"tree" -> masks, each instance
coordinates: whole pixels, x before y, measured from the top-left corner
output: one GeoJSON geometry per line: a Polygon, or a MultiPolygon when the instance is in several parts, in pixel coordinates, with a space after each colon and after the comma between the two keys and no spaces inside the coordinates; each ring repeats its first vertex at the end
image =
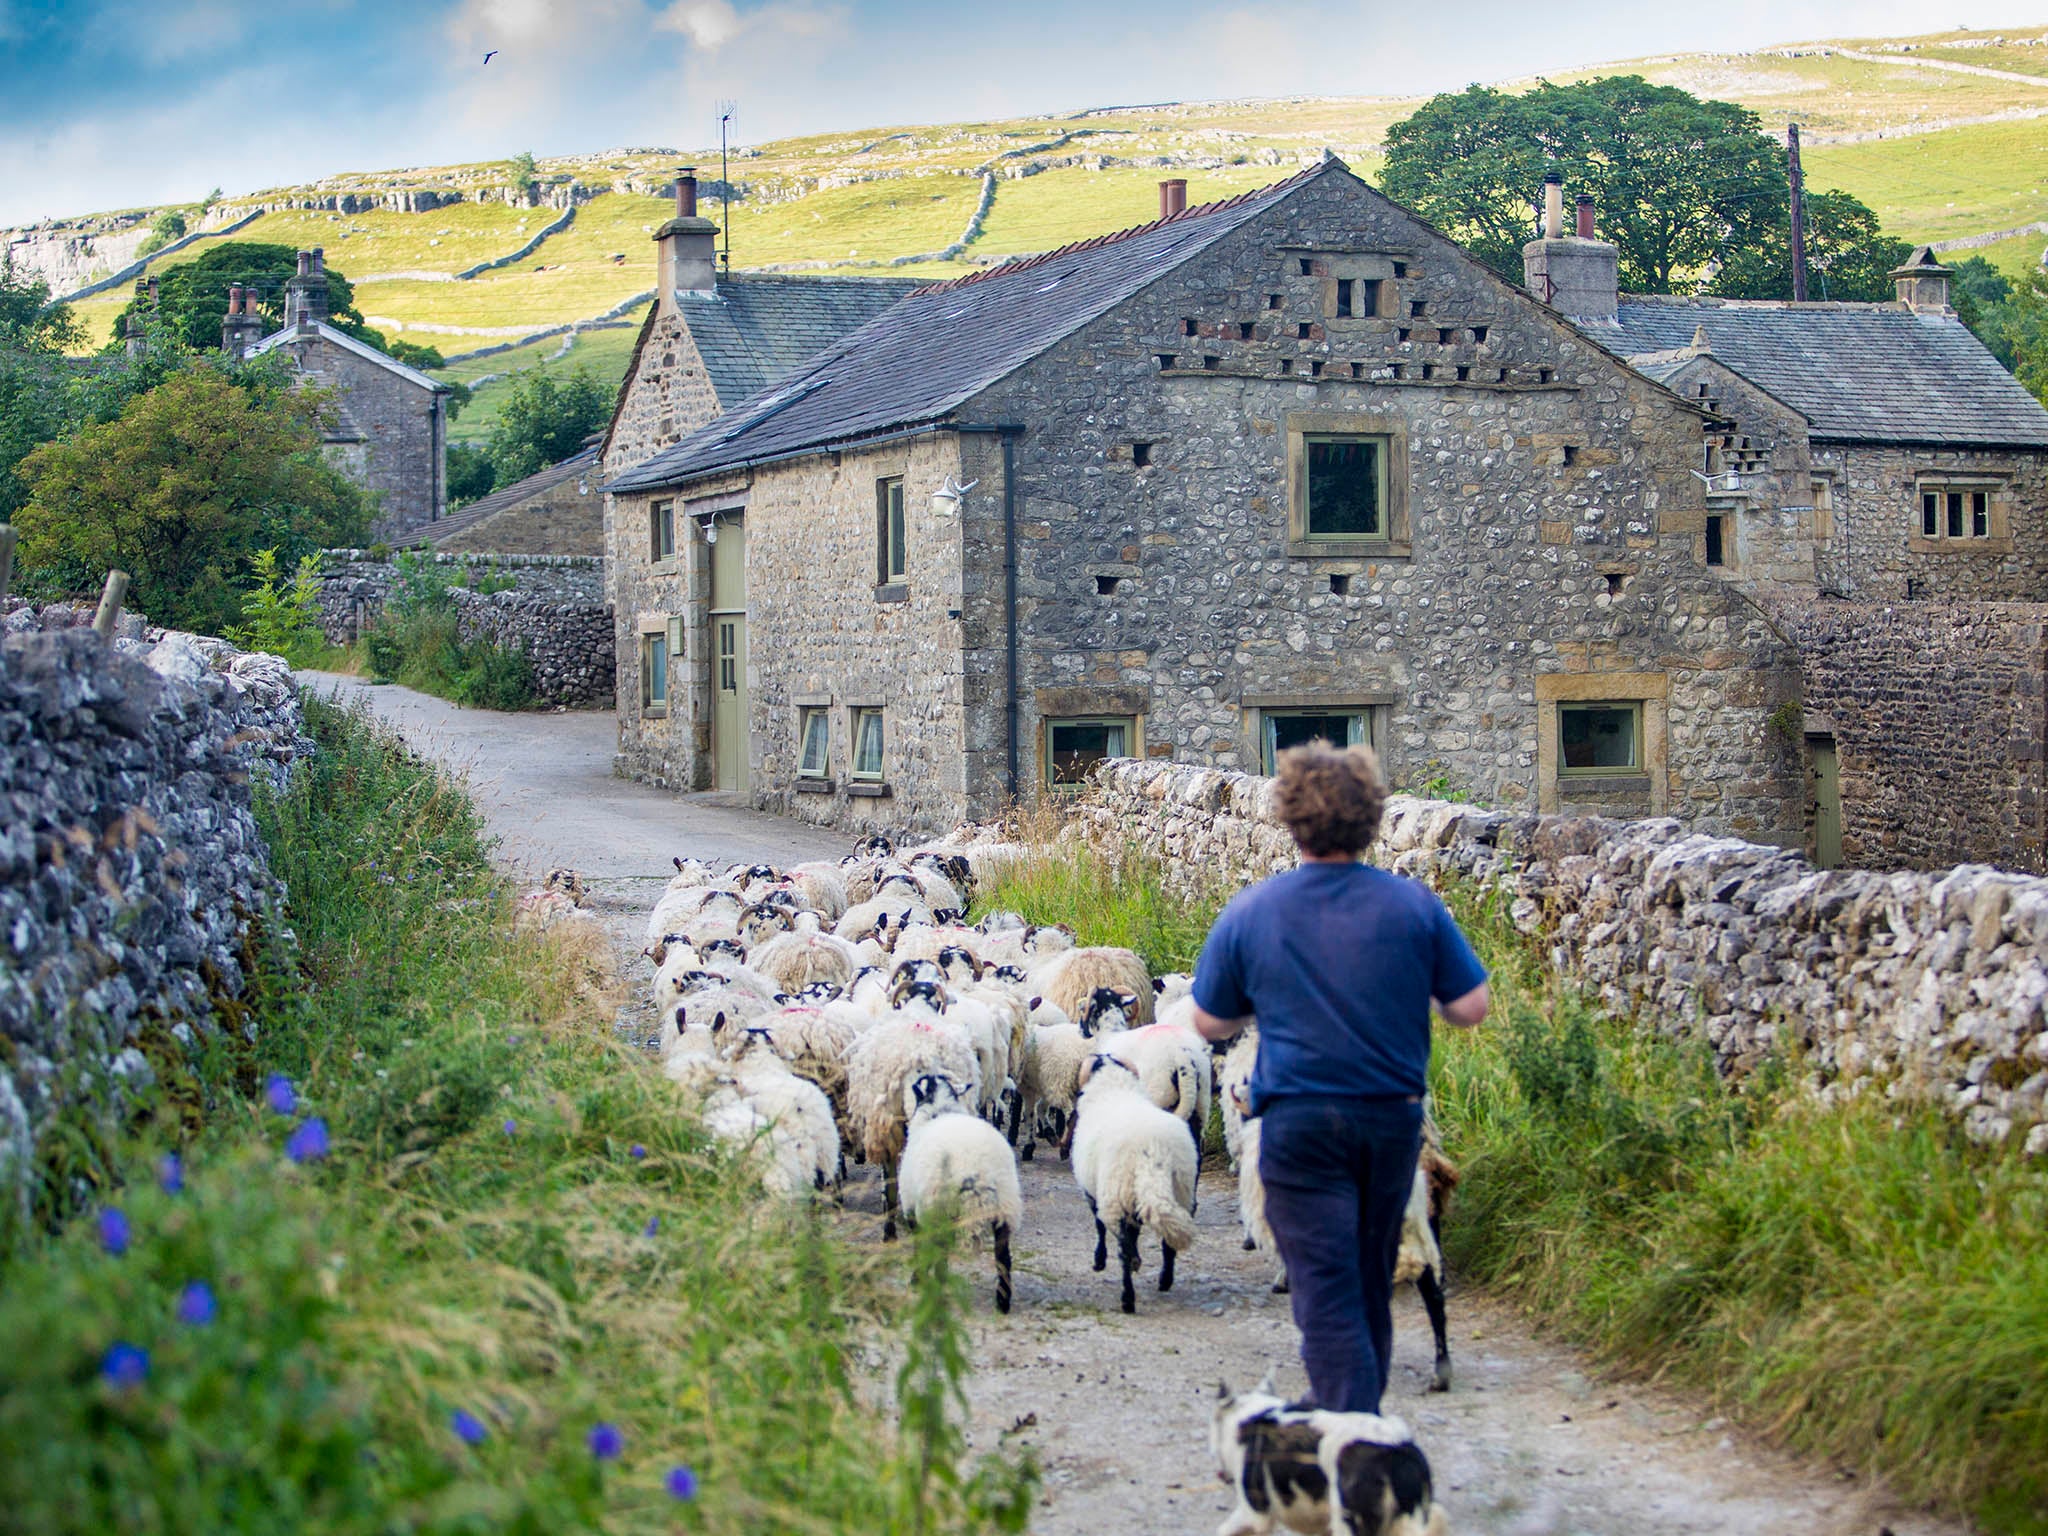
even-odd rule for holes
{"type": "Polygon", "coordinates": [[[535,201],[538,188],[535,159],[530,151],[523,151],[513,157],[509,164],[514,186],[530,205],[535,201]]]}
{"type": "Polygon", "coordinates": [[[230,370],[209,360],[177,368],[160,386],[131,398],[115,420],[93,423],[30,452],[19,470],[31,494],[17,516],[23,567],[60,566],[83,571],[92,582],[113,566],[131,573],[135,605],[159,622],[218,634],[240,617],[250,552],[273,547],[288,561],[321,547],[359,538],[370,512],[364,496],[320,457],[320,392],[294,389],[282,369],[230,370]]]}
{"type": "Polygon", "coordinates": [[[579,450],[588,436],[607,422],[613,402],[608,391],[580,366],[565,379],[539,367],[525,372],[511,387],[488,440],[488,452],[494,466],[497,485],[506,485],[558,462],[579,450]]]}
{"type": "Polygon", "coordinates": [[[2013,284],[1983,256],[1972,256],[1952,265],[1951,300],[1959,318],[2009,371],[2015,369],[2017,360],[2013,341],[2007,331],[2013,319],[2013,284]]]}
{"type": "MultiPolygon", "coordinates": [[[[1809,300],[1881,302],[1895,298],[1895,286],[1889,274],[1909,258],[1912,249],[1905,241],[1882,234],[1877,214],[1851,195],[1843,192],[1809,192],[1804,199],[1809,300]]],[[[1763,242],[1730,252],[1715,275],[1709,291],[1722,297],[1785,300],[1793,298],[1788,202],[1783,222],[1773,227],[1763,242]]]]}
{"type": "Polygon", "coordinates": [[[83,342],[83,330],[69,306],[51,303],[48,282],[37,274],[16,269],[10,252],[0,252],[0,349],[43,356],[60,354],[83,342]]]}
{"type": "Polygon", "coordinates": [[[2024,385],[2048,405],[2048,269],[2036,267],[2017,289],[2005,309],[2002,333],[2014,356],[2014,371],[2024,385]]]}
{"type": "Polygon", "coordinates": [[[488,451],[466,443],[450,443],[446,456],[446,478],[450,507],[459,507],[475,501],[490,493],[496,482],[496,472],[488,451]]]}
{"type": "Polygon", "coordinates": [[[1785,154],[1782,146],[1760,131],[1757,115],[1732,103],[1709,101],[1629,75],[1561,86],[1546,82],[1519,97],[1480,87],[1439,95],[1389,131],[1381,186],[1513,282],[1522,279],[1520,247],[1537,232],[1535,206],[1546,171],[1560,172],[1569,196],[1588,191],[1596,198],[1600,233],[1618,246],[1622,287],[1631,291],[1665,293],[1734,253],[1768,245],[1786,218],[1785,154]]]}
{"type": "MultiPolygon", "coordinates": [[[[286,283],[296,274],[296,253],[291,247],[269,243],[233,241],[211,247],[195,260],[169,267],[159,274],[158,311],[182,346],[193,352],[218,351],[230,285],[238,283],[254,291],[257,305],[270,331],[283,326],[286,283]]],[[[342,273],[329,266],[327,273],[330,323],[343,332],[383,350],[384,338],[368,326],[354,306],[353,286],[342,273]]],[[[139,299],[126,306],[114,324],[113,344],[120,345],[129,318],[145,305],[139,299]]]]}
{"type": "Polygon", "coordinates": [[[182,215],[174,210],[164,210],[151,224],[150,232],[137,247],[137,257],[147,257],[174,241],[183,238],[187,232],[186,221],[182,215]]]}

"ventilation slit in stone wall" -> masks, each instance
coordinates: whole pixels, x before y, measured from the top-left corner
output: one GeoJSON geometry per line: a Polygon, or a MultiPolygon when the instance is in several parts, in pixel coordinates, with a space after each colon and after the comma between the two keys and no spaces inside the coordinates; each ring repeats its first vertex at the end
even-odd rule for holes
{"type": "Polygon", "coordinates": [[[1237,326],[1238,339],[1245,341],[1254,340],[1255,330],[1254,322],[1239,322],[1237,326]]]}
{"type": "Polygon", "coordinates": [[[1426,312],[1426,301],[1417,300],[1410,303],[1409,310],[1411,318],[1419,318],[1424,316],[1426,312]]]}
{"type": "Polygon", "coordinates": [[[1393,276],[1398,279],[1406,277],[1408,270],[1407,263],[1397,261],[1392,264],[1393,276]]]}
{"type": "Polygon", "coordinates": [[[1407,329],[1397,329],[1397,342],[1401,344],[1408,344],[1411,338],[1411,332],[1407,329]]]}
{"type": "Polygon", "coordinates": [[[1096,575],[1095,580],[1096,591],[1098,595],[1107,596],[1112,595],[1116,592],[1122,577],[1115,575],[1096,575]]]}
{"type": "Polygon", "coordinates": [[[1205,370],[1215,370],[1218,366],[1219,362],[1219,358],[1213,355],[1204,355],[1202,361],[1202,365],[1205,370]]]}
{"type": "Polygon", "coordinates": [[[1351,585],[1351,576],[1347,574],[1330,574],[1329,581],[1329,589],[1332,594],[1341,596],[1349,593],[1351,585]]]}
{"type": "Polygon", "coordinates": [[[1538,371],[1538,382],[1541,384],[1548,384],[1553,382],[1553,370],[1549,368],[1540,368],[1538,371]]]}
{"type": "Polygon", "coordinates": [[[1456,340],[1457,332],[1455,328],[1438,328],[1437,338],[1440,345],[1450,345],[1456,340]]]}
{"type": "Polygon", "coordinates": [[[1158,365],[1161,370],[1171,369],[1175,362],[1176,354],[1156,354],[1158,365]]]}
{"type": "Polygon", "coordinates": [[[1297,325],[1296,336],[1297,340],[1310,340],[1312,333],[1312,327],[1310,323],[1304,322],[1297,325]]]}
{"type": "Polygon", "coordinates": [[[1270,310],[1279,310],[1282,306],[1282,296],[1278,294],[1269,294],[1266,307],[1270,310]]]}
{"type": "Polygon", "coordinates": [[[1473,342],[1477,344],[1484,344],[1488,338],[1489,326],[1474,326],[1471,333],[1473,342]]]}
{"type": "Polygon", "coordinates": [[[1312,377],[1320,377],[1324,366],[1321,360],[1310,360],[1309,366],[1309,370],[1312,377]]]}
{"type": "Polygon", "coordinates": [[[1198,323],[1193,317],[1182,319],[1182,334],[1186,337],[1195,337],[1198,333],[1198,323]]]}
{"type": "Polygon", "coordinates": [[[1299,276],[1313,276],[1313,261],[1309,258],[1299,258],[1299,276]]]}
{"type": "Polygon", "coordinates": [[[1456,379],[1461,382],[1469,380],[1471,371],[1469,366],[1461,365],[1455,369],[1456,379]]]}
{"type": "Polygon", "coordinates": [[[1364,378],[1365,369],[1364,364],[1358,361],[1354,361],[1349,364],[1350,376],[1354,379],[1364,378]]]}
{"type": "Polygon", "coordinates": [[[1135,467],[1146,467],[1150,464],[1152,444],[1148,441],[1134,441],[1131,445],[1133,463],[1135,467]]]}

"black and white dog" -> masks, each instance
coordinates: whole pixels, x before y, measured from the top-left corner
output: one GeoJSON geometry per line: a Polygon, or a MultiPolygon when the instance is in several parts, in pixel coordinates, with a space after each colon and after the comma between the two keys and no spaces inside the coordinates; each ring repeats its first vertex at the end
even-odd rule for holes
{"type": "Polygon", "coordinates": [[[1236,1490],[1238,1503],[1219,1528],[1218,1536],[1267,1536],[1277,1530],[1345,1536],[1449,1536],[1445,1515],[1434,1502],[1429,1464],[1403,1421],[1392,1416],[1334,1413],[1289,1407],[1270,1392],[1270,1381],[1254,1392],[1233,1394],[1221,1386],[1212,1418],[1211,1441],[1221,1477],[1236,1490]]]}

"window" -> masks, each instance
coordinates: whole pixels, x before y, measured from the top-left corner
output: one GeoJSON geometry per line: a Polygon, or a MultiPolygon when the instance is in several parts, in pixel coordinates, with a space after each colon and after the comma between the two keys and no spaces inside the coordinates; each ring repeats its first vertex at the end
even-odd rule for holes
{"type": "Polygon", "coordinates": [[[1642,705],[1636,702],[1609,703],[1567,703],[1559,705],[1560,774],[1570,776],[1638,774],[1643,771],[1640,747],[1642,705]]]}
{"type": "Polygon", "coordinates": [[[649,511],[650,560],[656,562],[673,559],[675,555],[675,521],[673,500],[651,503],[649,511]]]}
{"type": "Polygon", "coordinates": [[[1818,478],[1812,481],[1812,490],[1814,509],[1814,535],[1817,541],[1825,542],[1832,538],[1833,528],[1832,481],[1818,478]]]}
{"type": "Polygon", "coordinates": [[[1350,318],[1353,314],[1353,280],[1339,278],[1335,285],[1335,316],[1339,318],[1350,318]]]}
{"type": "Polygon", "coordinates": [[[883,711],[878,708],[860,708],[853,712],[854,751],[850,777],[856,781],[877,782],[882,779],[884,738],[883,711]]]}
{"type": "Polygon", "coordinates": [[[1988,540],[1993,537],[1992,488],[1987,486],[1955,486],[1923,483],[1920,488],[1921,508],[1919,532],[1922,539],[1947,541],[1988,540]]]}
{"type": "Polygon", "coordinates": [[[830,710],[823,708],[805,708],[800,711],[800,747],[798,775],[803,778],[825,778],[829,772],[830,710]]]}
{"type": "Polygon", "coordinates": [[[1377,315],[1380,307],[1381,279],[1360,279],[1357,283],[1356,311],[1361,316],[1369,317],[1377,315]]]}
{"type": "Polygon", "coordinates": [[[1724,519],[1723,515],[1710,515],[1706,518],[1705,535],[1705,563],[1709,566],[1721,566],[1725,564],[1724,519]]]}
{"type": "Polygon", "coordinates": [[[1310,436],[1305,441],[1307,484],[1306,535],[1309,540],[1385,538],[1386,440],[1374,437],[1310,436]]]}
{"type": "Polygon", "coordinates": [[[1261,712],[1263,771],[1269,775],[1275,773],[1278,753],[1319,740],[1334,746],[1371,745],[1370,715],[1362,710],[1318,711],[1309,710],[1287,711],[1266,710],[1261,712]]]}
{"type": "Polygon", "coordinates": [[[1046,784],[1059,791],[1085,785],[1094,766],[1108,758],[1131,756],[1136,724],[1130,717],[1047,720],[1045,728],[1046,748],[1046,784]]]}
{"type": "Polygon", "coordinates": [[[668,671],[669,655],[668,636],[664,633],[650,633],[641,635],[641,695],[643,710],[665,712],[668,698],[668,671]]]}
{"type": "Polygon", "coordinates": [[[876,486],[877,518],[877,585],[886,585],[904,580],[907,572],[906,527],[903,480],[900,476],[878,479],[876,486]]]}

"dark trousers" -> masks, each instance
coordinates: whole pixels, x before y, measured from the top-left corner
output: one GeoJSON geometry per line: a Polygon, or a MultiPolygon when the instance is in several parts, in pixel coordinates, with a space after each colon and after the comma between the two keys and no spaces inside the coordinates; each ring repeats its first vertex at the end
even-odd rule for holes
{"type": "Polygon", "coordinates": [[[1288,1273],[1293,1315],[1302,1336],[1301,1353],[1316,1407],[1338,1412],[1377,1412],[1389,1379],[1392,1341],[1391,1292],[1403,1214],[1409,1199],[1421,1143],[1422,1107],[1419,1101],[1300,1095],[1272,1101],[1262,1116],[1260,1170],[1266,1193],[1265,1213],[1288,1273]]]}

